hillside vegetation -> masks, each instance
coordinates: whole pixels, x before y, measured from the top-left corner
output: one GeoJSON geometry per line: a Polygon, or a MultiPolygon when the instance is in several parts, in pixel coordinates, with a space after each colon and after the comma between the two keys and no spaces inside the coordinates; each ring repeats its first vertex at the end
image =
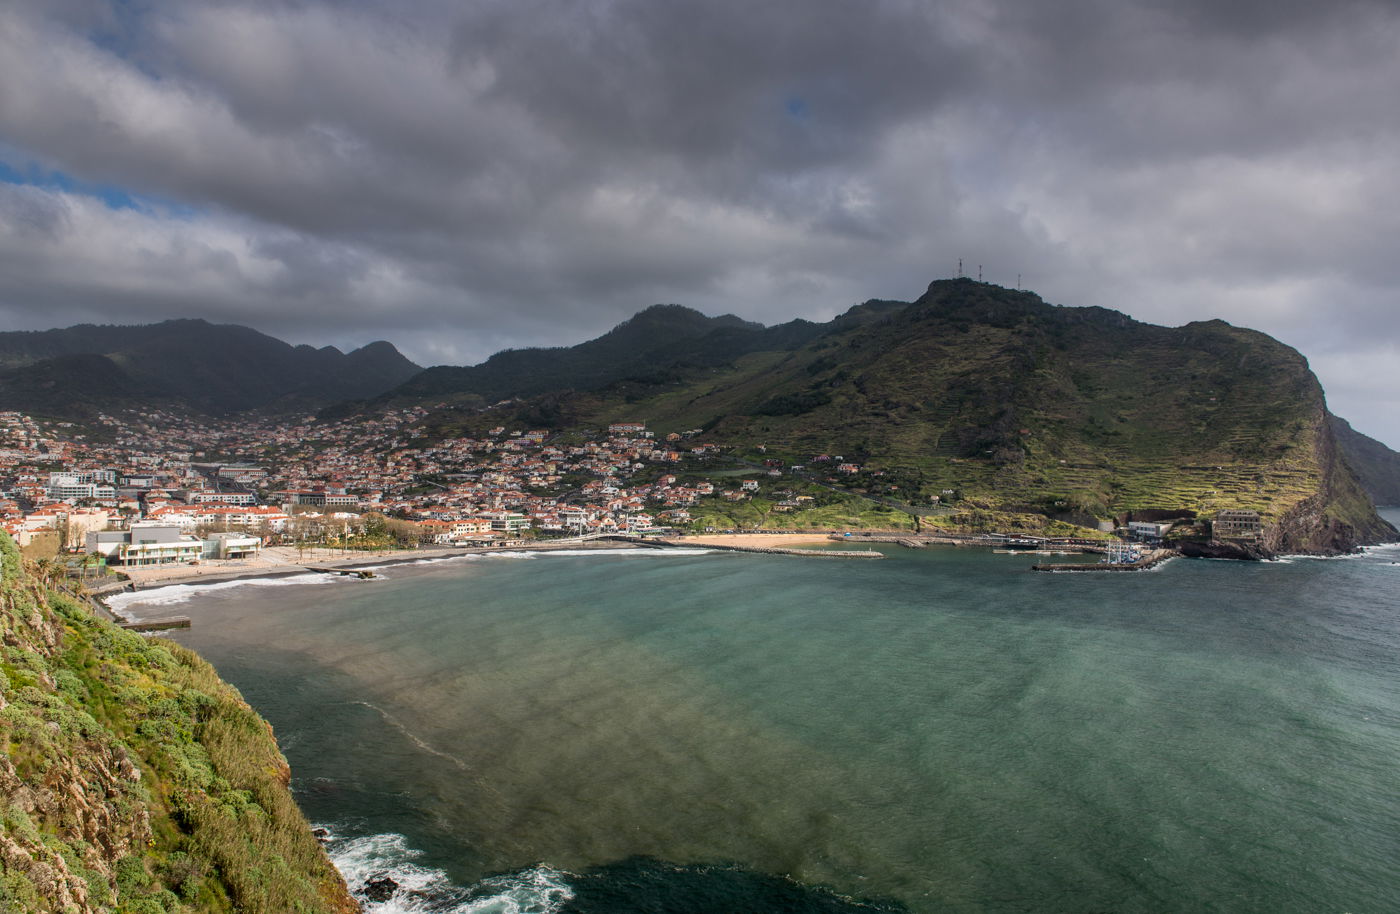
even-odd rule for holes
{"type": "Polygon", "coordinates": [[[0,912],[114,912],[118,914],[174,914],[178,912],[239,912],[269,914],[358,911],[342,881],[319,846],[287,789],[289,771],[265,723],[198,655],[167,641],[143,638],[95,618],[85,606],[26,571],[12,542],[0,533],[0,636],[3,640],[0,685],[0,912]]]}
{"type": "Polygon", "coordinates": [[[1339,446],[1348,464],[1355,473],[1362,487],[1375,504],[1385,506],[1400,506],[1400,454],[1378,441],[1354,430],[1348,422],[1335,416],[1330,416],[1330,424],[1339,446]]]}
{"type": "MultiPolygon", "coordinates": [[[[914,303],[870,301],[787,346],[736,351],[726,363],[625,378],[601,388],[559,391],[512,406],[508,412],[522,424],[598,428],[613,420],[642,420],[659,433],[702,428],[706,439],[748,454],[759,444],[788,464],[804,465],[816,455],[838,455],[863,469],[845,484],[925,505],[950,494],[983,512],[1082,520],[1214,513],[1227,508],[1257,509],[1267,522],[1266,545],[1273,550],[1335,551],[1394,534],[1378,516],[1337,449],[1320,386],[1299,353],[1266,335],[1217,320],[1170,328],[1145,324],[1104,308],[1051,307],[1033,294],[957,278],[936,282],[914,303]]],[[[435,432],[448,435],[471,424],[466,409],[435,416],[435,432]]],[[[481,421],[500,422],[499,409],[481,421]]]]}

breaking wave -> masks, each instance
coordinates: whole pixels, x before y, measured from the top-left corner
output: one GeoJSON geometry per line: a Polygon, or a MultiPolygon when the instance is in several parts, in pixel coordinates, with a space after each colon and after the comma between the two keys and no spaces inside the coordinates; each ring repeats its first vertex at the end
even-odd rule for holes
{"type": "Polygon", "coordinates": [[[138,591],[114,594],[104,599],[105,604],[114,612],[130,617],[129,608],[135,606],[166,606],[184,603],[198,596],[212,592],[247,586],[274,587],[333,583],[339,580],[348,580],[339,576],[307,572],[273,577],[251,577],[208,584],[174,584],[138,591]]]}
{"type": "Polygon", "coordinates": [[[542,865],[514,873],[490,877],[468,887],[456,886],[443,871],[420,864],[422,852],[408,846],[404,836],[392,833],[341,839],[332,832],[326,840],[327,852],[367,914],[557,914],[574,895],[564,873],[542,865]]]}

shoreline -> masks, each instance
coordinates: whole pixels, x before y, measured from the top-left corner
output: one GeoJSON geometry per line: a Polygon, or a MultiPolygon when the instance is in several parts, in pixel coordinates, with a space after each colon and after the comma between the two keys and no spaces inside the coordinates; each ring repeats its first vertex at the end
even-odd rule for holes
{"type": "MultiPolygon", "coordinates": [[[[872,530],[868,531],[757,532],[685,535],[651,540],[620,535],[616,538],[577,540],[546,540],[491,547],[475,546],[433,546],[407,550],[381,550],[349,553],[327,548],[303,549],[287,546],[268,547],[256,559],[206,563],[198,566],[168,565],[126,570],[127,581],[120,594],[180,585],[195,587],[256,579],[272,579],[303,574],[332,574],[473,555],[570,550],[701,548],[719,551],[818,557],[873,558],[881,554],[814,548],[841,545],[892,543],[914,547],[931,545],[988,546],[996,544],[980,537],[959,537],[872,530]]],[[[108,593],[93,597],[109,614],[122,617],[107,604],[108,593]]],[[[1099,549],[1080,547],[1080,551],[1093,552],[1099,549]]]]}
{"type": "Polygon", "coordinates": [[[711,534],[658,539],[651,544],[633,539],[549,540],[495,547],[439,546],[407,550],[386,550],[352,553],[326,549],[304,550],[300,556],[294,547],[270,547],[257,559],[245,562],[230,560],[226,564],[170,565],[126,570],[129,591],[139,591],[180,584],[195,586],[221,583],[248,578],[272,578],[305,573],[327,573],[451,558],[457,556],[523,552],[551,551],[563,549],[713,548],[743,551],[761,548],[789,549],[828,545],[836,541],[827,533],[814,532],[810,534],[711,534]]]}

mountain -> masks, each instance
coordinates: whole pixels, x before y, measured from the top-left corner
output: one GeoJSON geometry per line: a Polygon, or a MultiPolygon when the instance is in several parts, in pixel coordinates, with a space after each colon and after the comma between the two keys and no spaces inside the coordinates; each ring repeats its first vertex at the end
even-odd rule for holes
{"type": "Polygon", "coordinates": [[[293,346],[245,327],[189,319],[137,326],[84,325],[48,331],[0,333],[0,402],[10,408],[50,415],[65,415],[124,406],[178,403],[211,415],[257,409],[310,409],[343,399],[372,397],[401,383],[422,370],[386,342],[375,342],[346,355],[333,347],[293,346]]]}
{"type": "Polygon", "coordinates": [[[0,626],[5,652],[0,688],[0,910],[33,914],[179,911],[348,914],[359,910],[288,791],[289,770],[266,723],[198,655],[165,639],[146,639],[104,621],[70,595],[50,588],[43,562],[26,569],[10,539],[0,532],[0,626]]]}
{"type": "Polygon", "coordinates": [[[1335,416],[1329,416],[1332,431],[1347,461],[1363,488],[1376,505],[1400,506],[1400,454],[1380,442],[1354,430],[1347,421],[1335,416]]]}
{"type": "Polygon", "coordinates": [[[449,397],[472,398],[485,404],[509,397],[526,397],[558,390],[592,390],[633,377],[673,378],[691,372],[724,365],[746,352],[794,346],[809,340],[819,332],[819,325],[801,320],[770,328],[729,315],[710,317],[690,308],[672,304],[649,307],[604,335],[573,347],[509,350],[498,353],[480,365],[468,367],[439,366],[427,370],[385,395],[384,399],[449,397]]]}
{"type": "MultiPolygon", "coordinates": [[[[786,338],[752,327],[728,331],[737,344],[726,353],[708,335],[668,340],[641,371],[603,385],[598,374],[588,386],[560,371],[552,379],[562,387],[511,409],[520,423],[593,428],[624,419],[644,420],[659,433],[703,427],[707,439],[753,455],[758,444],[787,463],[806,464],[816,455],[840,455],[865,470],[852,484],[915,504],[954,500],[962,515],[1033,515],[1083,520],[1191,516],[1209,517],[1226,508],[1257,509],[1266,521],[1265,545],[1275,551],[1336,551],[1392,535],[1338,452],[1321,388],[1301,354],[1263,334],[1213,320],[1172,328],[1144,324],[1112,310],[1051,306],[1032,294],[960,279],[935,282],[915,303],[869,302],[825,325],[810,325],[786,338]],[[692,340],[706,344],[699,359],[686,352],[692,340]]],[[[434,417],[436,432],[448,434],[475,421],[460,408],[434,417]]],[[[522,388],[496,387],[493,397],[539,392],[542,380],[522,388]]],[[[498,425],[509,411],[493,410],[478,421],[498,425]]]]}

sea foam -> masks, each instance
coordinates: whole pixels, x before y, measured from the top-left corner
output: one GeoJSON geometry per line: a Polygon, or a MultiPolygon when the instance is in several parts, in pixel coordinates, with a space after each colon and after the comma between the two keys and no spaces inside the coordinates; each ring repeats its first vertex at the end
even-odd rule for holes
{"type": "Polygon", "coordinates": [[[410,847],[402,835],[390,833],[354,838],[339,838],[332,833],[327,842],[327,852],[367,914],[555,914],[574,896],[564,874],[545,866],[537,866],[519,872],[486,878],[470,887],[457,886],[440,870],[420,865],[422,852],[410,847]],[[367,891],[368,882],[387,877],[399,886],[388,899],[371,901],[367,891]]]}
{"type": "Polygon", "coordinates": [[[129,608],[135,606],[166,606],[184,603],[202,594],[246,586],[275,587],[314,584],[328,584],[347,579],[338,576],[313,573],[306,573],[271,577],[251,577],[208,584],[175,584],[138,591],[115,594],[104,599],[105,604],[114,612],[130,617],[129,608]]]}

